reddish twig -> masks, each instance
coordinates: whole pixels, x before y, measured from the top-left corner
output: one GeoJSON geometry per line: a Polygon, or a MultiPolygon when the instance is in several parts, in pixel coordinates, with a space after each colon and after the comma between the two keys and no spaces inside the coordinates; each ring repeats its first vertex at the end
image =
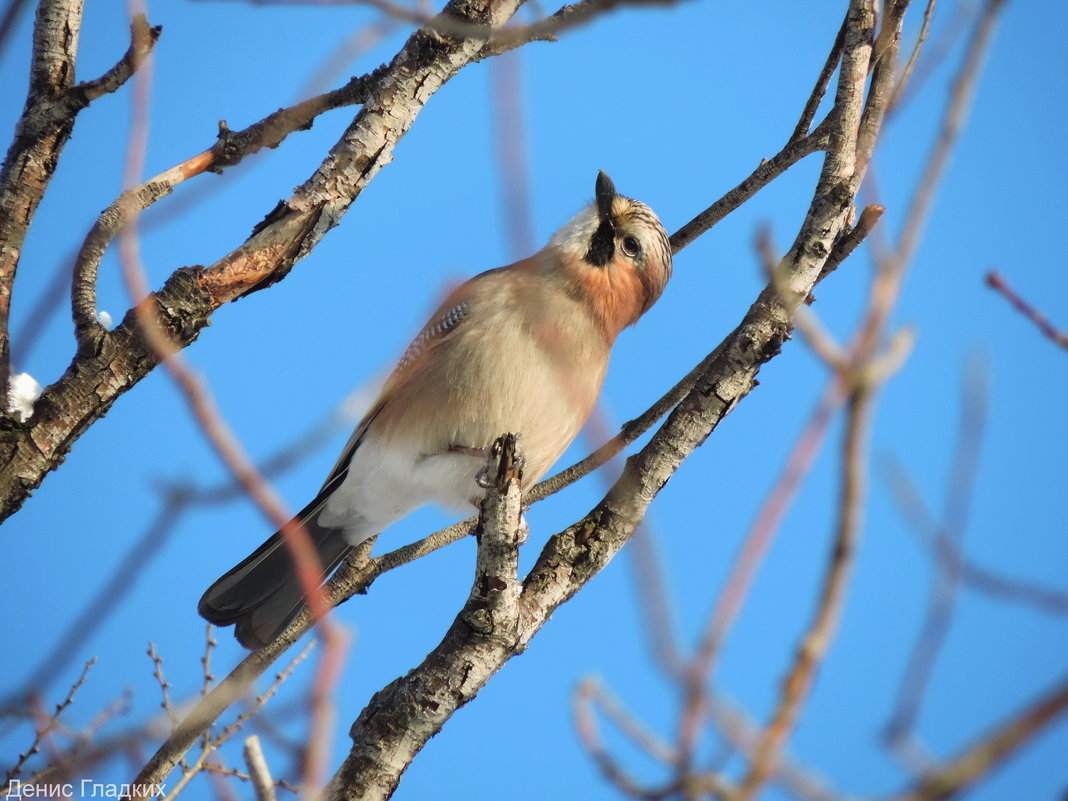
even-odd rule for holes
{"type": "Polygon", "coordinates": [[[522,78],[519,53],[512,52],[492,60],[490,72],[492,87],[494,122],[494,139],[508,244],[512,259],[518,260],[535,251],[531,211],[529,174],[524,132],[522,78]]]}
{"type": "MultiPolygon", "coordinates": [[[[911,756],[918,752],[913,731],[933,669],[951,622],[959,586],[963,578],[960,562],[939,560],[925,619],[902,678],[895,705],[885,730],[886,741],[904,762],[914,765],[911,756]]],[[[950,481],[947,491],[943,525],[939,527],[952,547],[959,553],[967,528],[967,510],[971,500],[980,457],[980,449],[986,409],[986,375],[974,368],[967,373],[962,394],[962,411],[950,481]]]]}
{"type": "Polygon", "coordinates": [[[680,747],[688,760],[692,758],[698,735],[707,715],[707,684],[724,640],[744,602],[757,570],[802,482],[819,452],[831,421],[845,399],[841,381],[832,378],[789,455],[781,473],[760,508],[743,542],[742,547],[708,620],[697,649],[687,669],[686,689],[679,724],[680,747]]]}
{"type": "MultiPolygon", "coordinates": [[[[293,558],[295,574],[303,590],[308,607],[319,628],[324,644],[324,653],[314,682],[316,702],[312,710],[312,736],[308,750],[314,758],[308,760],[304,784],[319,787],[325,773],[323,761],[329,734],[330,708],[327,700],[339,674],[347,639],[338,626],[327,617],[329,610],[321,584],[322,565],[305,527],[290,515],[279,498],[253,464],[219,413],[205,385],[188,367],[180,352],[157,319],[153,302],[140,302],[135,307],[142,330],[151,346],[182,393],[201,429],[218,456],[273,525],[280,530],[293,558]]],[[[127,156],[125,185],[136,186],[144,159],[147,137],[148,94],[152,73],[150,61],[135,75],[132,122],[127,156]]],[[[133,302],[150,294],[140,261],[135,213],[120,231],[120,254],[124,278],[133,302]]]]}
{"type": "Polygon", "coordinates": [[[85,682],[90,669],[97,663],[95,656],[85,664],[79,677],[70,688],[63,701],[56,705],[52,713],[34,728],[34,738],[29,748],[24,752],[20,753],[16,762],[6,773],[3,788],[0,788],[0,796],[8,796],[11,791],[12,782],[16,779],[29,759],[39,752],[43,741],[59,724],[60,716],[72,703],[75,695],[85,682]]]}
{"type": "Polygon", "coordinates": [[[834,546],[814,618],[798,649],[794,664],[784,680],[779,702],[768,726],[763,730],[754,750],[749,770],[741,785],[738,801],[753,799],[777,767],[781,753],[812,687],[817,669],[825,655],[833,638],[860,534],[867,475],[866,461],[874,394],[871,387],[859,383],[850,395],[843,448],[841,493],[834,546]]]}
{"type": "Polygon", "coordinates": [[[163,661],[157,652],[153,642],[149,642],[147,652],[153,663],[153,674],[160,688],[161,694],[161,701],[160,706],[163,708],[173,730],[179,724],[179,719],[172,705],[169,692],[171,684],[165,680],[163,673],[163,661]]]}
{"type": "Polygon", "coordinates": [[[1059,346],[1068,349],[1068,335],[1056,327],[1041,313],[1014,290],[996,270],[989,270],[985,278],[987,285],[999,293],[1018,311],[1035,325],[1043,335],[1059,346]]]}
{"type": "Polygon", "coordinates": [[[196,761],[191,764],[163,801],[173,801],[196,775],[205,769],[210,764],[209,757],[225,742],[244,726],[246,722],[266,704],[289,677],[298,664],[304,660],[316,643],[312,639],[299,654],[291,660],[283,670],[277,674],[265,692],[256,697],[253,704],[205,745],[196,761]]]}
{"type": "Polygon", "coordinates": [[[962,793],[1016,752],[1068,709],[1068,678],[1064,678],[1049,691],[957,755],[924,774],[914,788],[894,796],[888,801],[942,801],[962,793]]]}
{"type": "Polygon", "coordinates": [[[602,775],[618,790],[629,797],[643,801],[658,801],[672,796],[695,797],[703,794],[723,799],[731,798],[733,789],[727,781],[711,774],[705,774],[677,779],[659,786],[645,786],[630,775],[607,751],[600,736],[593,707],[598,691],[595,682],[585,681],[578,686],[572,697],[572,709],[574,725],[581,744],[601,771],[602,775]]]}

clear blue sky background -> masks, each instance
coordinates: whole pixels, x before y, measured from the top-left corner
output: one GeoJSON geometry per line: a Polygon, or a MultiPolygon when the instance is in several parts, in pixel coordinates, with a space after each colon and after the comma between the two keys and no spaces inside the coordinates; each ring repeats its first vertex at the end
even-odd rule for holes
{"type": "MultiPolygon", "coordinates": [[[[1064,226],[1068,6],[1048,2],[1007,4],[975,103],[893,322],[917,327],[916,351],[880,399],[871,455],[900,459],[937,514],[944,504],[966,360],[980,357],[989,369],[989,416],[967,534],[967,550],[977,562],[1004,574],[1066,589],[1065,356],[982,284],[992,266],[1066,327],[1068,280],[1060,239],[1064,226]]],[[[448,283],[510,260],[494,140],[491,62],[468,67],[436,95],[343,222],[282,284],[220,311],[187,356],[208,381],[222,411],[252,454],[260,458],[291,441],[396,358],[448,283]]],[[[837,28],[844,3],[732,2],[624,11],[520,53],[533,229],[539,245],[591,197],[596,170],[607,169],[622,192],[649,202],[672,232],[778,150],[792,129],[837,28]]],[[[661,735],[673,733],[677,698],[655,671],[642,630],[627,552],[570,603],[417,757],[395,798],[612,798],[572,731],[568,698],[578,679],[595,674],[661,735]]],[[[0,691],[18,688],[157,515],[163,482],[214,484],[225,477],[170,381],[157,371],[127,395],[75,445],[66,463],[5,527],[5,655],[0,662],[0,691]]],[[[156,52],[147,176],[210,146],[219,118],[236,130],[297,99],[325,56],[375,15],[356,7],[261,8],[241,3],[161,0],[149,6],[149,19],[165,28],[156,52]]],[[[840,631],[791,746],[794,753],[848,794],[884,794],[900,786],[902,775],[879,741],[931,587],[932,566],[875,476],[868,499],[864,537],[840,631]]],[[[748,526],[822,389],[827,372],[797,341],[761,373],[761,385],[673,478],[651,509],[684,648],[695,640],[748,526]]],[[[59,701],[87,658],[101,658],[68,716],[81,725],[129,687],[132,707],[111,730],[140,723],[159,709],[146,644],[155,641],[178,699],[198,689],[204,630],[195,603],[206,586],[271,532],[249,503],[191,512],[152,563],[129,578],[129,594],[47,690],[47,702],[59,701]]],[[[735,326],[763,282],[751,242],[757,224],[768,222],[785,248],[804,215],[819,164],[813,156],[676,258],[674,277],[660,303],[618,342],[603,396],[606,413],[616,422],[635,417],[735,326]]],[[[1068,663],[1066,620],[965,589],[919,722],[919,732],[937,756],[951,754],[1058,679],[1068,663]]],[[[723,656],[716,689],[763,718],[812,609],[834,522],[838,429],[783,526],[723,656]]],[[[439,640],[471,586],[473,543],[467,541],[384,578],[338,613],[356,637],[337,696],[336,764],[347,747],[346,728],[372,692],[415,665],[439,640]]],[[[159,213],[210,187],[191,211],[144,234],[144,260],[155,287],[180,265],[211,263],[242,242],[253,225],[312,171],[354,112],[336,111],[244,168],[196,179],[158,207],[159,213]]],[[[123,90],[84,111],[28,238],[15,291],[13,328],[17,333],[50,276],[120,189],[130,94],[123,90]]],[[[895,232],[932,140],[960,49],[957,45],[886,133],[876,164],[888,231],[895,232]]],[[[1012,760],[969,799],[1053,800],[1067,788],[1068,723],[1061,722],[1012,760]]],[[[105,71],[127,45],[122,3],[88,3],[78,70],[81,80],[105,71]]],[[[871,268],[863,250],[819,290],[816,311],[842,337],[859,319],[871,268]]],[[[534,509],[523,561],[529,565],[547,537],[594,505],[605,484],[595,476],[534,509]]],[[[28,17],[0,64],[0,128],[8,138],[22,105],[31,32],[28,17]]],[[[72,354],[71,324],[64,304],[33,352],[15,365],[47,383],[60,375],[72,354]]],[[[348,433],[340,430],[329,445],[276,482],[294,509],[314,492],[348,433]]],[[[397,31],[330,81],[327,89],[392,57],[407,32],[397,31]]],[[[101,306],[118,319],[129,305],[110,254],[100,278],[101,306]]],[[[448,518],[427,511],[395,526],[379,546],[413,541],[448,518]]],[[[612,735],[608,742],[639,777],[655,782],[666,775],[612,735]]],[[[226,631],[213,661],[219,676],[243,654],[226,631]]],[[[300,698],[314,667],[309,660],[278,699],[280,708],[300,698]]],[[[956,25],[952,2],[938,5],[933,50],[956,25]]],[[[5,766],[30,740],[21,729],[2,740],[5,766]]],[[[126,781],[133,773],[126,762],[100,767],[97,779],[126,781]]],[[[914,8],[906,34],[911,43],[922,8],[914,8]]],[[[564,460],[581,456],[591,444],[580,440],[564,460]]]]}

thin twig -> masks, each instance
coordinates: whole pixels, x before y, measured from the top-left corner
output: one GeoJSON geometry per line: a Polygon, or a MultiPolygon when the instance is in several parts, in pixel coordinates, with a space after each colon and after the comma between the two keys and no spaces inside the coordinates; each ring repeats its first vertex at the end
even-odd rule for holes
{"type": "MultiPolygon", "coordinates": [[[[206,631],[205,635],[206,639],[204,656],[200,657],[203,669],[203,681],[200,694],[203,699],[210,691],[215,678],[211,670],[211,657],[213,649],[217,642],[214,637],[213,626],[209,622],[206,626],[206,631]]],[[[202,740],[202,747],[206,747],[209,739],[210,732],[205,730],[202,740]]]]}
{"type": "Polygon", "coordinates": [[[29,748],[24,752],[20,753],[16,762],[6,773],[4,786],[0,791],[0,795],[6,796],[10,793],[12,781],[20,774],[28,759],[39,752],[41,744],[45,737],[59,725],[60,716],[72,703],[75,695],[85,682],[90,670],[98,660],[94,657],[86,662],[79,677],[70,688],[63,701],[56,705],[51,715],[44,721],[43,725],[35,726],[34,738],[29,748]]]}
{"type": "MultiPolygon", "coordinates": [[[[734,750],[751,760],[760,737],[760,730],[745,712],[719,695],[710,694],[708,700],[708,713],[716,728],[734,750]]],[[[804,801],[847,801],[844,797],[835,792],[825,780],[808,767],[801,764],[788,753],[783,752],[771,779],[785,788],[793,795],[804,801]]]]}
{"type": "Polygon", "coordinates": [[[889,102],[887,113],[892,114],[896,109],[901,100],[903,92],[908,85],[914,68],[927,37],[937,0],[928,0],[924,13],[920,30],[909,57],[899,79],[889,102]]]}
{"type": "Polygon", "coordinates": [[[757,571],[787,510],[819,451],[831,421],[845,399],[840,379],[832,378],[793,447],[779,476],[767,496],[743,541],[741,549],[707,622],[697,648],[687,668],[687,678],[678,729],[680,747],[688,760],[692,759],[699,732],[705,721],[708,701],[707,688],[715,662],[727,635],[740,610],[757,571]]]}
{"type": "Polygon", "coordinates": [[[846,23],[844,19],[838,31],[835,40],[794,130],[788,140],[789,144],[800,140],[807,135],[834,72],[841,58],[846,27],[846,23]]]}
{"type": "Polygon", "coordinates": [[[652,758],[671,767],[677,766],[679,762],[678,750],[652,732],[623,706],[622,702],[606,690],[600,680],[591,677],[583,680],[577,685],[573,693],[573,703],[577,709],[581,708],[583,715],[593,713],[595,707],[599,707],[605,716],[611,720],[617,729],[652,758]]]}
{"type": "MultiPolygon", "coordinates": [[[[592,706],[596,691],[595,683],[583,682],[572,695],[572,710],[574,726],[581,744],[598,767],[605,779],[621,792],[630,797],[644,801],[658,801],[674,795],[680,795],[685,790],[695,791],[696,781],[689,783],[676,779],[657,786],[645,786],[630,775],[606,749],[601,739],[592,706]]],[[[721,776],[701,776],[702,791],[707,795],[726,800],[732,797],[733,787],[721,776]]]]}
{"type": "Polygon", "coordinates": [[[914,788],[894,796],[887,801],[942,801],[962,793],[1016,752],[1068,709],[1068,678],[1063,678],[1059,683],[1025,708],[955,756],[925,774],[914,788]]]}
{"type": "Polygon", "coordinates": [[[153,674],[160,688],[161,694],[161,706],[164,710],[171,725],[172,730],[178,726],[179,719],[172,705],[169,692],[171,684],[165,680],[163,673],[163,661],[156,651],[154,642],[149,642],[147,653],[150,657],[154,667],[153,674]]]}
{"type": "MultiPolygon", "coordinates": [[[[674,679],[680,674],[682,668],[672,602],[665,579],[661,556],[657,547],[657,535],[647,517],[634,533],[626,549],[629,564],[635,581],[644,628],[654,661],[667,677],[674,679]]],[[[598,403],[584,428],[584,437],[591,442],[604,442],[610,439],[608,432],[611,428],[607,421],[603,405],[598,403]]],[[[611,462],[611,474],[618,476],[623,472],[622,460],[617,456],[611,462]]],[[[602,472],[605,483],[610,487],[611,479],[602,472]]]]}
{"type": "MultiPolygon", "coordinates": [[[[908,742],[915,741],[913,730],[939,653],[948,631],[956,603],[957,592],[963,577],[960,563],[939,560],[925,618],[902,677],[895,704],[885,729],[885,738],[891,749],[909,765],[914,749],[901,747],[908,742]]],[[[946,509],[941,529],[954,549],[960,552],[967,527],[967,508],[971,500],[979,462],[986,407],[986,375],[974,367],[967,372],[962,393],[962,409],[950,481],[946,493],[946,509]]]]}
{"type": "Polygon", "coordinates": [[[968,587],[1008,602],[1025,604],[1045,613],[1060,616],[1068,616],[1068,592],[1019,579],[1010,578],[975,563],[959,550],[947,536],[942,526],[926,507],[920,492],[906,471],[896,459],[888,456],[882,460],[883,479],[889,488],[900,511],[909,523],[909,528],[932,553],[937,560],[953,567],[968,587]]]}
{"type": "Polygon", "coordinates": [[[814,618],[798,649],[794,663],[784,680],[779,701],[770,723],[764,730],[754,750],[749,770],[741,785],[738,801],[755,798],[761,787],[774,772],[787,739],[798,719],[801,708],[809,693],[817,670],[831,644],[836,628],[861,529],[861,520],[866,488],[866,455],[874,395],[870,386],[856,385],[849,399],[845,436],[843,445],[841,493],[834,546],[814,618]]]}
{"type": "Polygon", "coordinates": [[[254,703],[218,734],[212,738],[196,760],[189,767],[165,798],[164,801],[173,801],[195,775],[204,770],[211,754],[238,731],[255,714],[266,704],[288,678],[299,663],[304,660],[315,644],[313,640],[308,642],[299,654],[291,660],[283,670],[277,674],[265,692],[255,698],[254,703]]]}
{"type": "Polygon", "coordinates": [[[825,121],[804,138],[789,143],[773,157],[762,161],[748,177],[669,237],[673,253],[677,253],[699,236],[709,230],[731,212],[747,201],[765,186],[803,158],[827,146],[825,121]]]}
{"type": "Polygon", "coordinates": [[[999,293],[1018,311],[1035,325],[1043,335],[1062,348],[1068,349],[1068,335],[1056,327],[1041,313],[1014,290],[996,270],[990,270],[986,275],[986,284],[999,293]]]}

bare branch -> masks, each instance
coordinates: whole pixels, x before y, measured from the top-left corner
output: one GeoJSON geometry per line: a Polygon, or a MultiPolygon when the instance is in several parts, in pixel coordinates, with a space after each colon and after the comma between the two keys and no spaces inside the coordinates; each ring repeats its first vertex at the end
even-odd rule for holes
{"type": "MultiPolygon", "coordinates": [[[[12,290],[24,240],[30,223],[53,175],[59,157],[73,129],[74,115],[64,117],[53,113],[73,84],[75,63],[82,18],[82,4],[73,0],[42,0],[38,7],[34,29],[29,94],[0,174],[0,389],[5,397],[10,376],[9,319],[12,290]]],[[[9,11],[12,21],[19,11],[14,5],[9,11]]]]}
{"type": "Polygon", "coordinates": [[[893,112],[900,103],[902,95],[908,84],[914,68],[927,37],[937,0],[928,0],[924,13],[921,27],[914,45],[889,102],[888,114],[893,112]]]}
{"type": "Polygon", "coordinates": [[[824,148],[827,143],[825,126],[821,124],[807,136],[802,139],[790,142],[771,159],[762,160],[760,164],[746,179],[672,235],[670,239],[673,251],[677,253],[703,233],[710,229],[731,212],[754,195],[762,188],[806,156],[824,148]]]}
{"type": "Polygon", "coordinates": [[[138,69],[153,48],[160,29],[149,27],[143,16],[134,20],[131,32],[131,45],[124,58],[101,79],[74,86],[75,63],[81,23],[82,3],[71,0],[43,0],[39,6],[34,32],[34,46],[30,77],[30,92],[0,175],[0,385],[6,392],[10,371],[10,353],[8,324],[12,289],[26,233],[52,177],[64,147],[70,136],[78,113],[97,97],[116,90],[138,69]]]}
{"type": "Polygon", "coordinates": [[[231,131],[224,121],[220,121],[218,138],[214,145],[134,188],[127,189],[104,211],[87,236],[75,262],[71,292],[76,334],[81,347],[91,349],[108,333],[97,321],[96,282],[99,265],[109,245],[136,216],[171,193],[181,183],[205,172],[220,172],[265,148],[276,148],[293,132],[307,129],[316,117],[328,111],[365,102],[375,73],[351,79],[345,86],[275,112],[240,131],[231,131]]]}
{"type": "MultiPolygon", "coordinates": [[[[362,109],[318,171],[259,225],[249,240],[236,251],[208,268],[185,268],[174,272],[161,289],[147,300],[177,348],[188,346],[208,323],[211,313],[220,305],[280,280],[332,228],[381,167],[392,158],[393,149],[431,96],[462,67],[483,56],[484,41],[449,41],[429,31],[416,31],[392,63],[373,78],[368,96],[375,101],[362,109]]],[[[82,346],[67,372],[38,399],[32,419],[0,441],[0,460],[8,466],[0,477],[0,518],[7,518],[61,460],[73,441],[110,407],[112,403],[158,364],[158,353],[143,341],[136,315],[129,314],[114,331],[102,332],[91,319],[95,312],[89,269],[76,286],[74,303],[82,330],[82,346]]],[[[497,28],[510,18],[522,0],[453,0],[441,15],[497,28]]],[[[203,170],[210,154],[194,157],[192,167],[203,170]]],[[[129,212],[123,207],[116,212],[120,218],[129,212]]],[[[166,184],[149,191],[166,192],[166,184]]],[[[99,237],[105,243],[113,234],[99,237]]],[[[133,206],[144,201],[134,197],[133,206]]]]}
{"type": "Polygon", "coordinates": [[[681,760],[676,749],[649,730],[627,710],[619,700],[608,692],[597,678],[588,678],[581,681],[576,687],[572,695],[572,705],[576,721],[576,727],[580,732],[596,725],[593,716],[595,706],[599,706],[606,717],[610,719],[619,730],[651,757],[671,767],[677,766],[681,760]]]}
{"type": "Polygon", "coordinates": [[[896,256],[901,263],[909,263],[917,247],[931,207],[935,193],[966,118],[971,102],[1004,0],[986,0],[979,20],[968,45],[962,65],[953,80],[951,91],[937,141],[929,156],[921,179],[910,205],[909,215],[903,225],[896,256]]]}
{"type": "Polygon", "coordinates": [[[376,693],[351,727],[352,748],[327,789],[330,799],[388,799],[414,756],[463,703],[473,698],[507,658],[523,650],[524,610],[520,603],[520,586],[516,577],[519,544],[526,538],[526,527],[521,518],[521,461],[513,434],[498,439],[496,472],[481,507],[474,585],[466,602],[442,641],[418,667],[376,693]],[[470,666],[466,670],[454,670],[455,659],[462,658],[470,666]]]}
{"type": "MultiPolygon", "coordinates": [[[[760,738],[760,730],[744,712],[719,695],[709,693],[708,712],[717,729],[734,749],[751,760],[760,738]]],[[[847,801],[830,788],[825,780],[784,752],[780,756],[771,780],[780,784],[796,797],[805,801],[847,801]]]]}
{"type": "Polygon", "coordinates": [[[150,657],[154,665],[153,674],[160,688],[161,694],[161,705],[171,723],[172,731],[178,725],[179,721],[171,702],[169,691],[170,683],[166,681],[163,675],[163,670],[162,659],[156,651],[154,643],[150,642],[148,646],[147,653],[150,657]]]}
{"type": "Polygon", "coordinates": [[[75,695],[85,682],[89,671],[97,663],[95,656],[85,664],[79,677],[70,688],[63,701],[56,705],[53,712],[42,724],[35,727],[35,735],[30,747],[24,752],[19,754],[18,760],[6,773],[4,785],[0,790],[0,795],[10,795],[12,782],[20,774],[28,759],[39,752],[41,744],[48,734],[58,726],[60,716],[72,703],[75,695]]]}
{"type": "Polygon", "coordinates": [[[77,103],[86,105],[104,95],[115,92],[121,87],[138,71],[153,49],[162,31],[161,26],[149,27],[144,14],[134,14],[131,24],[131,45],[121,60],[103,75],[96,79],[79,84],[71,91],[77,95],[77,103]]]}
{"type": "MultiPolygon", "coordinates": [[[[603,777],[620,792],[627,796],[644,801],[656,801],[685,793],[684,797],[694,797],[700,792],[722,799],[730,799],[733,789],[726,781],[709,775],[698,792],[696,780],[686,782],[674,780],[659,786],[644,786],[628,773],[608,751],[601,740],[592,704],[600,692],[596,683],[588,680],[578,686],[572,697],[572,710],[575,728],[581,744],[598,767],[603,777]]],[[[643,729],[636,739],[642,741],[647,740],[643,729]]],[[[644,742],[647,746],[653,743],[644,742]]]]}
{"type": "Polygon", "coordinates": [[[163,801],[173,801],[196,775],[206,768],[210,755],[240,730],[243,725],[266,704],[289,677],[298,664],[304,660],[316,643],[312,639],[298,655],[291,660],[281,672],[277,674],[265,692],[255,698],[254,703],[216,736],[211,738],[202,750],[199,756],[188,768],[163,801]]]}
{"type": "Polygon", "coordinates": [[[829,566],[823,584],[815,616],[798,649],[794,663],[784,680],[778,705],[769,724],[756,746],[749,771],[741,786],[738,801],[754,798],[776,769],[785,743],[797,721],[802,706],[810,690],[817,671],[833,639],[859,537],[866,484],[866,455],[874,397],[869,387],[857,385],[850,396],[843,450],[842,479],[835,539],[829,566]]]}
{"type": "Polygon", "coordinates": [[[244,755],[256,796],[257,801],[275,801],[276,797],[275,787],[261,747],[258,736],[252,735],[245,739],[244,755]]]}
{"type": "Polygon", "coordinates": [[[997,271],[991,270],[986,275],[986,284],[999,293],[1018,311],[1035,325],[1043,335],[1061,347],[1068,349],[1068,335],[1057,328],[1043,315],[1014,290],[997,271]]]}
{"type": "MultiPolygon", "coordinates": [[[[907,757],[907,751],[899,747],[911,737],[928,684],[955,610],[957,591],[963,578],[960,562],[939,561],[923,626],[914,646],[900,684],[896,702],[885,730],[885,739],[900,757],[907,757]]],[[[967,529],[967,509],[971,499],[979,462],[986,406],[986,375],[974,367],[967,373],[962,394],[962,409],[950,481],[947,489],[944,521],[940,528],[953,548],[959,552],[967,529]]]]}
{"type": "Polygon", "coordinates": [[[803,139],[808,133],[819,106],[822,101],[831,78],[840,61],[844,42],[844,35],[846,28],[846,24],[844,20],[842,25],[839,29],[834,42],[798,122],[788,141],[792,143],[803,139]]]}
{"type": "Polygon", "coordinates": [[[1063,680],[1030,705],[950,760],[926,773],[914,788],[897,795],[887,801],[941,801],[952,797],[966,790],[1012,755],[1061,715],[1068,707],[1068,678],[1063,680]]]}
{"type": "Polygon", "coordinates": [[[974,563],[949,539],[943,527],[928,510],[918,490],[907,473],[897,460],[887,457],[883,463],[884,480],[890,489],[902,514],[910,524],[909,528],[933,554],[936,559],[947,566],[943,569],[959,571],[961,578],[970,588],[1006,601],[1028,605],[1040,611],[1059,616],[1068,615],[1068,594],[1058,589],[1004,576],[974,563]]]}

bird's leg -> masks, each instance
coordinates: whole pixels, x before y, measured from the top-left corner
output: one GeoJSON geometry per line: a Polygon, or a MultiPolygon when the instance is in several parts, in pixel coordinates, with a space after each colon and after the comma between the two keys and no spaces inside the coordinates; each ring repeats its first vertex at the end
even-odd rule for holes
{"type": "Polygon", "coordinates": [[[489,488],[493,482],[492,474],[495,474],[498,455],[493,447],[479,447],[467,446],[452,442],[447,448],[447,452],[475,457],[482,460],[483,464],[475,476],[475,484],[483,489],[489,488]]]}

